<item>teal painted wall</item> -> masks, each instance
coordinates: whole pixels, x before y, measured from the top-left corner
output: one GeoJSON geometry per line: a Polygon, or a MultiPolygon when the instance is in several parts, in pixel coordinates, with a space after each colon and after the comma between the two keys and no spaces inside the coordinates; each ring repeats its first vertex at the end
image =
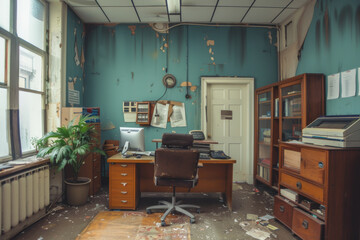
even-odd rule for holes
{"type": "Polygon", "coordinates": [[[169,122],[166,129],[150,127],[145,127],[145,144],[147,150],[154,150],[156,145],[150,141],[155,138],[161,138],[163,132],[175,131],[179,133],[185,133],[193,129],[200,129],[201,95],[200,84],[202,76],[232,76],[255,77],[255,88],[263,86],[277,81],[278,58],[275,45],[276,39],[276,31],[262,28],[211,27],[189,26],[182,26],[171,29],[169,34],[158,34],[147,25],[136,25],[135,34],[131,33],[128,25],[107,26],[97,25],[88,25],[86,30],[85,49],[86,61],[85,65],[84,106],[98,106],[101,110],[101,120],[102,124],[114,123],[115,129],[102,131],[102,140],[109,139],[119,139],[119,126],[138,127],[136,123],[124,123],[122,108],[123,101],[153,101],[158,99],[163,93],[165,89],[161,82],[166,70],[177,78],[177,85],[168,91],[162,99],[185,102],[187,123],[187,127],[171,128],[169,122]],[[187,80],[187,76],[192,85],[198,88],[194,91],[189,91],[192,99],[185,99],[186,88],[179,85],[187,80]],[[207,46],[207,40],[214,40],[214,45],[207,46]],[[273,41],[271,45],[268,35],[270,30],[273,41]],[[169,48],[165,48],[167,41],[169,48]]]}
{"type": "Polygon", "coordinates": [[[81,55],[84,44],[85,36],[84,28],[84,24],[76,14],[68,7],[67,16],[67,32],[66,57],[67,55],[66,64],[66,107],[76,107],[83,106],[83,96],[84,74],[84,67],[82,68],[81,64],[77,65],[75,62],[75,38],[77,43],[78,53],[79,60],[81,61],[81,55]],[[79,104],[70,104],[68,97],[68,91],[69,87],[75,89],[73,90],[79,91],[79,104]],[[74,33],[76,28],[76,39],[74,33]]]}
{"type": "MultiPolygon", "coordinates": [[[[360,0],[344,0],[340,1],[332,0],[318,0],[315,7],[313,19],[308,32],[297,70],[297,74],[308,72],[311,73],[319,72],[328,75],[360,67],[360,0]]],[[[343,98],[335,99],[326,101],[326,115],[343,115],[360,114],[360,98],[358,88],[355,97],[343,98]]]]}

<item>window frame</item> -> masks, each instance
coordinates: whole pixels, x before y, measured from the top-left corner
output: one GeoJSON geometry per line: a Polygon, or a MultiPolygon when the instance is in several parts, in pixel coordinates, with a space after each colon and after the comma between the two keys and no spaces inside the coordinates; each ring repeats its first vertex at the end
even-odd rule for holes
{"type": "Polygon", "coordinates": [[[9,156],[0,157],[0,163],[37,154],[35,149],[24,153],[21,148],[20,127],[19,100],[19,92],[22,91],[41,95],[42,103],[41,109],[43,110],[43,124],[42,128],[44,134],[46,131],[46,118],[47,90],[46,88],[48,80],[48,43],[49,15],[49,6],[47,2],[43,0],[39,0],[44,6],[44,44],[43,49],[39,48],[23,39],[17,35],[17,0],[10,1],[10,29],[8,31],[0,27],[0,36],[6,39],[7,55],[5,65],[5,75],[6,73],[5,83],[0,83],[0,88],[6,88],[8,91],[8,102],[7,102],[9,114],[8,119],[9,147],[9,156]],[[24,48],[38,55],[42,58],[42,91],[19,87],[20,55],[20,47],[24,48]]]}

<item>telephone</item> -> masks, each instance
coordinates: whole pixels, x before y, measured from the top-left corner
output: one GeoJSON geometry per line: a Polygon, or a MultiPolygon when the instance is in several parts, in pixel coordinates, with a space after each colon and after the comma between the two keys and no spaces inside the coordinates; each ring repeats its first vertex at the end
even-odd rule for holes
{"type": "Polygon", "coordinates": [[[192,135],[193,135],[193,139],[196,140],[205,140],[205,136],[203,132],[204,131],[198,130],[192,130],[188,133],[192,135]]]}

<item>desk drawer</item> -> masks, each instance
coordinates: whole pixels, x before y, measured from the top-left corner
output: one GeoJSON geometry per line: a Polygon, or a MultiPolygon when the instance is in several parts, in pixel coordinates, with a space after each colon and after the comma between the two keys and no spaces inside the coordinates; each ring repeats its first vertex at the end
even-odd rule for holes
{"type": "Polygon", "coordinates": [[[109,208],[112,209],[131,209],[135,210],[136,206],[136,203],[135,198],[117,197],[112,197],[109,203],[109,208]]]}
{"type": "Polygon", "coordinates": [[[111,183],[111,194],[114,196],[130,196],[134,197],[135,191],[135,187],[134,183],[130,182],[119,181],[117,180],[113,180],[111,183]]]}
{"type": "Polygon", "coordinates": [[[324,227],[324,222],[313,217],[307,213],[297,208],[294,208],[293,218],[292,223],[293,223],[292,228],[293,232],[304,240],[321,240],[323,235],[324,227]]]}
{"type": "Polygon", "coordinates": [[[281,197],[279,196],[275,196],[274,205],[274,216],[285,225],[289,228],[293,227],[292,226],[293,210],[295,206],[295,205],[290,202],[286,201],[281,197]]]}
{"type": "Polygon", "coordinates": [[[320,203],[323,203],[324,199],[324,193],[323,188],[317,186],[302,180],[296,177],[289,175],[285,173],[281,173],[280,176],[280,182],[281,184],[301,193],[306,194],[307,196],[316,200],[320,203]]]}
{"type": "Polygon", "coordinates": [[[300,172],[301,176],[305,178],[320,184],[324,184],[325,172],[325,171],[327,164],[327,152],[318,150],[308,149],[301,149],[301,168],[300,172]]]}
{"type": "Polygon", "coordinates": [[[117,164],[111,164],[110,167],[110,171],[111,179],[116,180],[134,180],[135,176],[135,164],[116,163],[117,164]]]}

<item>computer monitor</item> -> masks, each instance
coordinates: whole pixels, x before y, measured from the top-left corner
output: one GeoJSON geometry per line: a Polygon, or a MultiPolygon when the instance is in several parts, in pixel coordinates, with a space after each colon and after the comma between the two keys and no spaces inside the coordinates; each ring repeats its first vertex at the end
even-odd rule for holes
{"type": "Polygon", "coordinates": [[[120,127],[120,147],[123,148],[125,144],[128,140],[129,144],[127,150],[138,151],[145,151],[144,132],[144,128],[136,128],[124,127],[120,127]]]}

